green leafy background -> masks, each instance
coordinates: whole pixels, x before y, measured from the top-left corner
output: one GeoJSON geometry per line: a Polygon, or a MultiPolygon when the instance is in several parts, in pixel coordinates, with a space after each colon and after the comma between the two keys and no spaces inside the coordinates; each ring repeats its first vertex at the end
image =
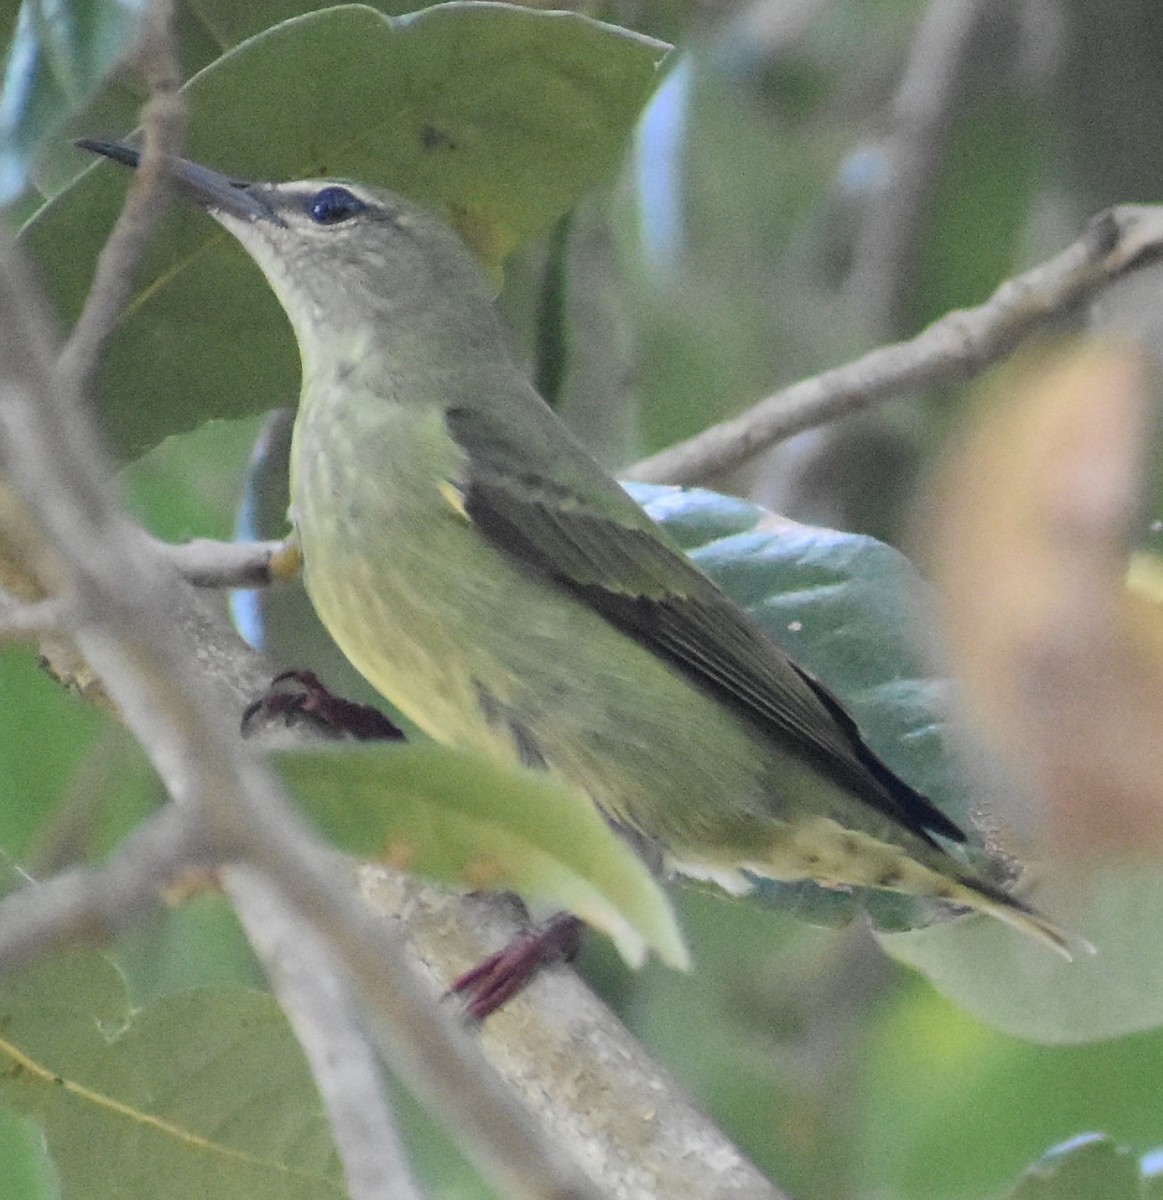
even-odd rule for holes
{"type": "MultiPolygon", "coordinates": [[[[1067,0],[1072,30],[1102,22],[1104,39],[1067,36],[1061,73],[1033,94],[1007,65],[1005,30],[968,62],[969,82],[948,131],[902,298],[863,309],[844,288],[860,206],[877,183],[875,138],[926,3],[841,0],[781,42],[739,19],[697,23],[682,2],[639,6],[633,34],[583,19],[496,6],[454,5],[401,21],[408,4],[327,8],[290,0],[191,0],[178,6],[183,70],[191,80],[189,152],[224,170],[261,178],[329,172],[383,182],[444,207],[492,263],[513,244],[500,301],[516,351],[564,415],[614,467],[699,429],[784,383],[986,295],[1000,278],[1066,242],[1093,209],[1156,194],[1163,100],[1153,82],[1163,39],[1160,17],[1067,0]],[[1127,132],[1112,161],[1109,129],[1127,132]],[[643,125],[633,122],[664,79],[643,125]]],[[[689,888],[674,894],[697,969],[686,976],[653,961],[632,974],[603,937],[591,938],[580,965],[626,1022],[796,1200],[843,1198],[1081,1200],[1163,1195],[1148,1154],[1161,1143],[1163,896],[1151,873],[1117,872],[1080,895],[1051,880],[1035,900],[1100,949],[1071,967],[985,919],[934,926],[869,937],[864,908],[884,932],[924,916],[900,902],[787,889],[748,905],[689,888]]],[[[132,1140],[103,1113],[8,1071],[0,1083],[0,1157],[11,1196],[154,1196],[143,1165],[217,1196],[335,1195],[334,1161],[299,1063],[226,906],[203,895],[119,939],[111,958],[71,957],[6,982],[0,996],[4,1035],[62,1075],[137,1105],[153,1070],[179,1107],[202,1081],[219,1101],[214,1141],[230,1142],[233,1111],[257,1110],[239,1145],[270,1168],[222,1169],[207,1183],[174,1140],[132,1140]],[[239,1028],[262,1030],[257,1062],[239,1028]],[[94,1145],[122,1155],[113,1166],[92,1159],[94,1145]],[[262,1071],[282,1087],[256,1091],[262,1071]]],[[[749,490],[807,524],[774,526],[756,506],[710,493],[647,489],[639,497],[725,586],[850,704],[881,753],[960,821],[971,812],[969,780],[943,725],[943,690],[920,653],[930,630],[923,585],[901,555],[902,513],[963,399],[952,393],[893,404],[825,442],[807,441],[758,473],[717,481],[724,492],[749,490]]],[[[160,233],[100,381],[98,409],[130,507],[163,536],[230,536],[245,487],[277,514],[277,453],[269,477],[247,468],[264,412],[296,394],[296,353],[277,307],[244,257],[207,221],[175,211],[160,233]]],[[[73,318],[128,179],[67,146],[71,135],[127,135],[136,123],[137,86],[127,74],[105,75],[130,35],[134,9],[109,2],[6,3],[0,26],[15,33],[0,111],[0,182],[64,327],[73,318]]],[[[158,784],[122,731],[48,681],[26,648],[0,648],[0,843],[11,882],[82,856],[99,858],[160,801],[158,784]]],[[[357,694],[288,589],[264,615],[272,651],[357,694]]],[[[487,1194],[445,1137],[400,1096],[415,1161],[438,1197],[487,1194]]],[[[621,6],[593,6],[616,22],[621,6]]]]}

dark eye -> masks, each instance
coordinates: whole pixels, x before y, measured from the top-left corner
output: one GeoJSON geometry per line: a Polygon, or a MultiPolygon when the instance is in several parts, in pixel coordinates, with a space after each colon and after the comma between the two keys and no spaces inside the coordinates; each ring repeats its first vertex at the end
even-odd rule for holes
{"type": "Polygon", "coordinates": [[[315,222],[324,225],[336,224],[348,220],[365,209],[366,205],[360,199],[347,189],[339,186],[329,186],[316,193],[307,203],[307,211],[315,222]]]}

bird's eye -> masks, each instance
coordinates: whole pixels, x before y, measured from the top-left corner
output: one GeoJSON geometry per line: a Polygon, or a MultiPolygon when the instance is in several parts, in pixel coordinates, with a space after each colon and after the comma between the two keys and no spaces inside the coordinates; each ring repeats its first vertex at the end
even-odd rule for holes
{"type": "Polygon", "coordinates": [[[335,224],[348,220],[366,208],[365,203],[347,189],[339,186],[329,186],[321,190],[308,200],[306,208],[309,214],[316,223],[323,225],[335,224]]]}

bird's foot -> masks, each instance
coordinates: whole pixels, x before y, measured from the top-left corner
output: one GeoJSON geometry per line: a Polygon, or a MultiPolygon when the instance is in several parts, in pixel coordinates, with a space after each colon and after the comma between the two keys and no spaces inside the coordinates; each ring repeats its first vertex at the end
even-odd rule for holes
{"type": "Polygon", "coordinates": [[[244,737],[253,733],[262,722],[277,719],[289,726],[304,722],[333,737],[349,736],[361,741],[378,740],[403,740],[404,734],[375,707],[350,701],[331,693],[312,671],[291,669],[276,676],[265,694],[247,707],[242,716],[241,727],[244,737]]]}
{"type": "Polygon", "coordinates": [[[542,967],[558,961],[571,961],[580,948],[585,932],[584,922],[569,913],[558,913],[539,930],[523,932],[512,939],[506,946],[454,981],[449,991],[466,997],[465,1009],[468,1017],[480,1022],[496,1011],[521,991],[542,967]]]}

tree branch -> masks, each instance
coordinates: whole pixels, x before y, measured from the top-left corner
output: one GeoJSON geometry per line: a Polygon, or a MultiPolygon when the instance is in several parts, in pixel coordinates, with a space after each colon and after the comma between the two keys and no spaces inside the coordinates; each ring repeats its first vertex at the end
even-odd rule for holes
{"type": "Polygon", "coordinates": [[[246,542],[227,542],[199,538],[179,545],[153,539],[155,555],[169,563],[188,582],[197,587],[212,588],[255,588],[269,585],[278,573],[272,569],[272,560],[285,550],[285,543],[280,541],[246,542]]]}
{"type": "Polygon", "coordinates": [[[265,965],[270,982],[304,1052],[330,1118],[352,1200],[422,1200],[422,1194],[409,1169],[406,1152],[384,1092],[375,1057],[364,1034],[353,996],[339,965],[323,940],[289,910],[276,890],[256,874],[235,871],[231,889],[249,939],[265,965]]]}
{"type": "Polygon", "coordinates": [[[67,602],[63,598],[57,597],[21,604],[0,591],[0,642],[7,640],[34,640],[49,635],[59,635],[67,630],[70,612],[67,602]]]}
{"type": "MultiPolygon", "coordinates": [[[[559,1147],[576,1157],[614,1200],[784,1200],[784,1195],[709,1121],[670,1074],[650,1058],[636,1040],[567,966],[559,965],[541,972],[521,994],[485,1022],[480,1037],[485,1054],[559,1147]]],[[[481,896],[462,899],[404,875],[369,865],[363,872],[364,892],[375,909],[402,925],[411,957],[428,982],[434,1002],[453,979],[508,942],[523,927],[507,897],[481,896]]]]}
{"type": "Polygon", "coordinates": [[[1092,219],[1082,237],[1053,259],[1003,283],[983,305],[947,314],[912,339],[874,350],[855,361],[787,387],[740,415],[623,470],[623,477],[644,482],[694,484],[713,473],[734,466],[776,442],[804,430],[859,411],[879,401],[972,378],[1013,350],[1024,338],[1062,318],[1127,271],[1163,253],[1163,206],[1121,205],[1105,211],[1092,219]]]}

